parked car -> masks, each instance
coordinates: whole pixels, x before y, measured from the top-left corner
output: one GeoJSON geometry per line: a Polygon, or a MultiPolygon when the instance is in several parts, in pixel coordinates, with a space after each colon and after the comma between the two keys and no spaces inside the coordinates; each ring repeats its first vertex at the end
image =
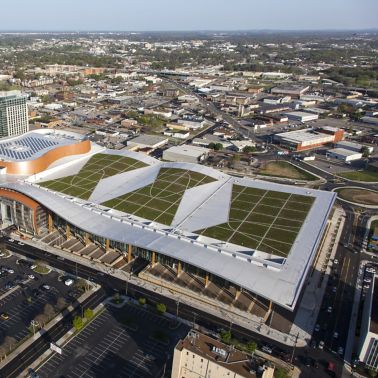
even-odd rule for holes
{"type": "Polygon", "coordinates": [[[35,276],[33,274],[29,274],[28,277],[30,279],[35,279],[35,276]]]}
{"type": "Polygon", "coordinates": [[[0,319],[7,320],[9,319],[9,316],[6,312],[2,312],[4,313],[1,313],[0,317],[2,318],[0,319]]]}
{"type": "Polygon", "coordinates": [[[66,286],[71,286],[72,285],[74,281],[72,279],[68,279],[64,282],[66,286]]]}
{"type": "Polygon", "coordinates": [[[268,346],[265,345],[260,349],[264,352],[270,354],[272,354],[272,349],[268,346]]]}
{"type": "Polygon", "coordinates": [[[320,341],[318,345],[318,348],[322,350],[324,349],[324,341],[320,341]]]}
{"type": "Polygon", "coordinates": [[[334,332],[333,337],[333,338],[337,339],[339,335],[338,332],[334,332]]]}
{"type": "Polygon", "coordinates": [[[328,313],[332,313],[332,309],[333,310],[332,306],[328,306],[327,311],[328,313]]]}
{"type": "Polygon", "coordinates": [[[319,332],[320,328],[320,325],[318,324],[316,324],[314,328],[315,333],[316,332],[319,332]]]}
{"type": "Polygon", "coordinates": [[[339,347],[337,353],[338,351],[338,354],[342,357],[344,353],[344,351],[343,347],[339,347]]]}

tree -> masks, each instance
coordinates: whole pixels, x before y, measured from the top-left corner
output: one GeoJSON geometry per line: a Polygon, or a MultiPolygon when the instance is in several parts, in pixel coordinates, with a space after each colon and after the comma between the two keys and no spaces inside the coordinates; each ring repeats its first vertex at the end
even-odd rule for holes
{"type": "Polygon", "coordinates": [[[7,349],[2,345],[0,347],[0,359],[4,358],[5,356],[6,358],[7,353],[7,349]]]}
{"type": "Polygon", "coordinates": [[[362,151],[363,157],[365,157],[366,158],[370,156],[370,152],[368,147],[365,146],[363,147],[361,153],[362,151]]]}
{"type": "Polygon", "coordinates": [[[46,303],[44,307],[44,314],[48,317],[46,318],[50,319],[55,315],[55,311],[53,306],[51,304],[47,303],[46,303]]]}
{"type": "Polygon", "coordinates": [[[256,149],[256,148],[252,146],[245,146],[243,149],[243,153],[251,153],[257,150],[256,149]]]}
{"type": "Polygon", "coordinates": [[[120,294],[121,293],[117,292],[115,294],[114,292],[113,298],[113,302],[117,304],[121,303],[120,302],[120,294]]]}
{"type": "Polygon", "coordinates": [[[257,348],[257,344],[255,342],[251,341],[246,344],[246,349],[248,352],[253,354],[257,348]]]}
{"type": "Polygon", "coordinates": [[[219,143],[213,143],[213,142],[209,144],[208,147],[208,148],[212,149],[216,151],[222,150],[223,148],[223,144],[219,143]]]}
{"type": "Polygon", "coordinates": [[[14,78],[19,79],[22,81],[25,80],[25,73],[21,70],[17,70],[14,75],[14,78]]]}
{"type": "Polygon", "coordinates": [[[92,319],[94,315],[94,313],[92,309],[90,308],[86,308],[84,312],[84,317],[88,320],[92,319]]]}
{"type": "Polygon", "coordinates": [[[73,327],[77,330],[79,330],[83,328],[83,319],[79,316],[75,316],[75,318],[73,320],[73,327]]]}
{"type": "Polygon", "coordinates": [[[81,278],[82,279],[77,280],[75,284],[75,287],[81,290],[86,291],[87,291],[88,287],[88,285],[87,281],[81,278]]]}
{"type": "Polygon", "coordinates": [[[5,349],[9,352],[11,352],[14,348],[16,346],[17,342],[15,338],[10,336],[6,336],[4,339],[3,344],[2,344],[5,349]]]}
{"type": "Polygon", "coordinates": [[[141,296],[138,300],[139,304],[141,305],[145,305],[146,303],[146,298],[142,297],[141,296]]]}
{"type": "Polygon", "coordinates": [[[157,303],[156,305],[156,309],[159,314],[162,314],[166,312],[166,305],[162,303],[157,303]]]}
{"type": "Polygon", "coordinates": [[[230,344],[232,336],[231,332],[229,331],[222,331],[221,334],[221,341],[226,344],[230,344]]]}
{"type": "Polygon", "coordinates": [[[288,374],[286,370],[282,368],[279,367],[275,369],[274,373],[274,377],[277,378],[288,378],[288,374]]]}
{"type": "Polygon", "coordinates": [[[56,305],[59,310],[60,311],[61,311],[65,308],[67,307],[67,303],[65,299],[66,298],[60,297],[57,299],[57,303],[56,305]]]}
{"type": "Polygon", "coordinates": [[[47,322],[48,321],[48,317],[43,313],[40,313],[42,314],[38,314],[34,319],[36,323],[37,322],[40,326],[41,328],[44,327],[44,326],[47,322]]]}
{"type": "Polygon", "coordinates": [[[376,371],[372,369],[368,369],[368,376],[371,378],[373,378],[377,377],[377,373],[376,371]]]}

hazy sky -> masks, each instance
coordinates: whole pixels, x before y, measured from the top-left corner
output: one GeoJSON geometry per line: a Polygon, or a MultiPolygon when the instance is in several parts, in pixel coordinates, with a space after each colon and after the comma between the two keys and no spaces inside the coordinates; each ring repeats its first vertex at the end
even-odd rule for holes
{"type": "Polygon", "coordinates": [[[147,30],[219,30],[292,29],[353,29],[378,28],[378,0],[16,0],[0,0],[0,30],[147,30]]]}

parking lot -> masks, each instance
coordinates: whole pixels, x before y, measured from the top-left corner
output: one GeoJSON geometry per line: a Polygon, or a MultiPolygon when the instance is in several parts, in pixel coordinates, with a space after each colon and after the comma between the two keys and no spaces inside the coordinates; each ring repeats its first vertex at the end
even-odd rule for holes
{"type": "Polygon", "coordinates": [[[78,291],[73,293],[73,287],[65,285],[58,273],[53,271],[45,275],[38,274],[29,267],[33,262],[28,263],[25,259],[21,259],[24,264],[19,263],[21,260],[13,255],[11,257],[0,259],[0,344],[7,335],[13,338],[18,342],[30,333],[31,320],[35,319],[39,315],[44,314],[46,321],[58,311],[58,307],[63,304],[67,305],[75,299],[79,295],[78,291]],[[47,304],[51,305],[48,312],[45,307],[47,304]]]}
{"type": "Polygon", "coordinates": [[[67,378],[75,378],[80,377],[84,378],[104,376],[115,377],[156,377],[161,375],[168,358],[172,355],[173,349],[179,339],[185,336],[189,328],[182,325],[176,330],[170,330],[170,321],[152,311],[148,311],[138,305],[127,304],[124,308],[120,309],[107,305],[103,312],[64,346],[62,355],[55,353],[37,370],[40,377],[45,378],[53,376],[63,376],[67,378]],[[164,342],[155,335],[163,336],[164,342]]]}

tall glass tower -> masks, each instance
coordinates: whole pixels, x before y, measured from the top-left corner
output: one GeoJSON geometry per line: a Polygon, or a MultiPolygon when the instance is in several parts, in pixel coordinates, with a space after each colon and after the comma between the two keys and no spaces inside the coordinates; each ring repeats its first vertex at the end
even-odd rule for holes
{"type": "Polygon", "coordinates": [[[20,91],[11,91],[7,92],[0,92],[0,137],[4,137],[20,135],[28,131],[29,131],[28,114],[26,102],[26,98],[22,96],[20,91]]]}

